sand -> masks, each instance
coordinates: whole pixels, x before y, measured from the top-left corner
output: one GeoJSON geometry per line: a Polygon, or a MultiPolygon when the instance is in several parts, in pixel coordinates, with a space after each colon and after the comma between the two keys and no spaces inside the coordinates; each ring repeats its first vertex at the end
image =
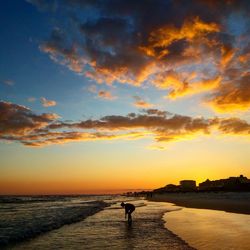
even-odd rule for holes
{"type": "Polygon", "coordinates": [[[232,213],[217,210],[207,209],[185,208],[165,213],[163,218],[165,222],[165,227],[180,237],[190,245],[196,249],[202,250],[206,250],[210,249],[215,250],[227,250],[231,249],[245,250],[249,250],[250,242],[250,215],[246,214],[232,213]]]}
{"type": "Polygon", "coordinates": [[[250,214],[250,192],[222,192],[214,193],[216,192],[198,193],[192,192],[190,193],[174,193],[154,194],[153,193],[153,197],[146,198],[151,201],[168,202],[173,203],[178,206],[193,208],[198,208],[218,210],[222,210],[228,212],[238,213],[245,214],[250,214]]]}

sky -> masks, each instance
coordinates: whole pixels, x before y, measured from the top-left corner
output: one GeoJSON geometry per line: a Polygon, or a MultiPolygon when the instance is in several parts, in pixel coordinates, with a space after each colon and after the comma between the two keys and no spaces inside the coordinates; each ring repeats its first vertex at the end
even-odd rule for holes
{"type": "Polygon", "coordinates": [[[242,174],[250,178],[250,30],[250,1],[224,0],[220,1],[204,0],[145,0],[141,1],[127,0],[15,0],[1,2],[0,15],[1,26],[0,34],[0,194],[64,194],[113,193],[162,187],[169,183],[178,184],[180,180],[188,179],[195,180],[199,183],[208,179],[219,179],[242,174]]]}

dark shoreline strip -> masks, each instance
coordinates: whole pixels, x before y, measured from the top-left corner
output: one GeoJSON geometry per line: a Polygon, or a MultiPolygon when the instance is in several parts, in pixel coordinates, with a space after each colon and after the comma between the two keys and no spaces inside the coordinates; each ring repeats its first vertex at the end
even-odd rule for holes
{"type": "Polygon", "coordinates": [[[93,202],[89,202],[93,204],[94,205],[89,207],[83,208],[83,213],[80,215],[76,217],[72,218],[64,218],[64,220],[58,221],[56,223],[48,225],[43,225],[38,229],[33,229],[29,231],[25,231],[22,236],[18,235],[13,237],[13,236],[5,240],[1,239],[0,240],[0,248],[3,249],[7,249],[12,246],[27,240],[29,240],[35,237],[53,230],[58,229],[63,226],[65,225],[69,225],[83,220],[92,215],[102,210],[110,204],[105,203],[107,202],[101,201],[97,201],[93,202]]]}
{"type": "Polygon", "coordinates": [[[191,194],[189,193],[184,194],[176,193],[164,194],[155,194],[151,197],[147,198],[149,201],[174,203],[175,205],[184,207],[193,208],[204,209],[221,210],[227,212],[245,214],[250,214],[250,193],[248,193],[248,197],[244,199],[228,198],[221,197],[221,194],[212,194],[210,193],[208,197],[206,194],[202,195],[198,195],[194,193],[191,194]]]}

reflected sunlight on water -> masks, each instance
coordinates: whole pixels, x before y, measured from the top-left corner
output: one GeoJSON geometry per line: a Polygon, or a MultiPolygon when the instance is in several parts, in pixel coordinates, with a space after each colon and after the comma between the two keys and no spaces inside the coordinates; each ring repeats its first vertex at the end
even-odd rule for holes
{"type": "Polygon", "coordinates": [[[222,211],[201,209],[184,208],[178,211],[169,212],[164,215],[165,225],[171,231],[178,235],[192,246],[198,249],[214,249],[212,250],[221,249],[241,249],[239,250],[250,249],[250,215],[231,213],[222,211]]]}
{"type": "Polygon", "coordinates": [[[161,249],[165,250],[184,249],[192,249],[185,242],[168,230],[164,228],[164,223],[161,216],[167,211],[173,209],[171,204],[156,202],[150,202],[142,200],[135,200],[130,202],[136,205],[136,209],[133,215],[133,223],[132,227],[128,227],[127,223],[124,219],[124,210],[121,209],[120,202],[112,205],[80,222],[68,225],[39,236],[29,241],[24,242],[13,247],[12,249],[38,249],[108,249],[161,249]]]}

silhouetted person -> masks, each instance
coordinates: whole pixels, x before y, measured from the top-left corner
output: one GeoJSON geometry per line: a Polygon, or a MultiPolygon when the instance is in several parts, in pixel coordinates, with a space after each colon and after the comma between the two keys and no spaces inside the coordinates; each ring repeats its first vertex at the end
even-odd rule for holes
{"type": "Polygon", "coordinates": [[[132,223],[132,217],[131,215],[134,210],[135,210],[135,206],[133,204],[127,203],[122,202],[121,205],[125,210],[125,218],[126,220],[128,214],[128,222],[130,226],[132,223]]]}

